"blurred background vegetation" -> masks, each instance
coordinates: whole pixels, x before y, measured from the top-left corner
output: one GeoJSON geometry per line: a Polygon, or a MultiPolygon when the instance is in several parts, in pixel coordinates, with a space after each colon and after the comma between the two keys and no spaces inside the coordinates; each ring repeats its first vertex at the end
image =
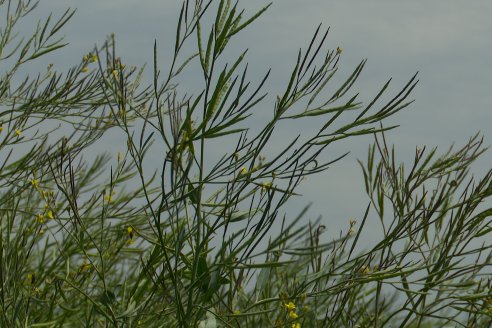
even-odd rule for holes
{"type": "Polygon", "coordinates": [[[492,192],[491,171],[479,178],[469,174],[472,163],[486,150],[479,134],[445,152],[418,146],[410,164],[403,165],[385,132],[397,127],[386,120],[407,107],[418,76],[410,77],[395,94],[388,94],[389,81],[367,102],[360,101],[354,85],[365,65],[365,59],[344,77],[337,71],[343,48],[327,46],[328,29],[319,26],[298,54],[282,90],[269,104],[265,84],[271,72],[250,78],[247,49],[237,55],[228,51],[229,44],[268,10],[268,5],[247,16],[240,5],[229,0],[185,1],[178,7],[175,39],[167,43],[174,56],[170,67],[161,68],[157,41],[154,47],[152,64],[146,69],[125,64],[116,51],[116,36],[110,35],[105,43],[81,55],[76,65],[61,73],[52,64],[33,75],[26,72],[43,59],[63,55],[65,42],[61,31],[75,13],[71,10],[40,20],[30,35],[23,38],[21,27],[36,9],[36,1],[0,1],[1,27],[0,140],[0,327],[281,327],[489,327],[491,318],[489,218],[492,210],[486,205],[492,192]],[[361,208],[360,217],[351,219],[337,236],[325,234],[329,228],[318,219],[310,219],[305,208],[285,210],[288,203],[299,196],[298,187],[338,163],[347,153],[332,155],[330,147],[352,137],[373,140],[365,159],[359,162],[368,203],[355,205],[361,208]],[[184,71],[191,70],[202,88],[192,94],[178,83],[184,71]],[[94,153],[94,146],[111,133],[115,145],[105,153],[94,153]],[[369,225],[381,232],[370,247],[361,247],[369,225]],[[298,135],[278,134],[280,126],[308,126],[298,135]],[[145,73],[151,74],[151,83],[145,84],[145,73]]]}

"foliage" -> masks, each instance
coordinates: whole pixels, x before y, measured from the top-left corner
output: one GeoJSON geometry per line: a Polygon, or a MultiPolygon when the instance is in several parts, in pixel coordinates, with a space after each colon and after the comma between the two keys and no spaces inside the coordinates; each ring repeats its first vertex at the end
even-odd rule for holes
{"type": "Polygon", "coordinates": [[[387,144],[384,121],[410,104],[407,98],[417,82],[415,75],[390,101],[382,102],[389,80],[369,104],[363,105],[351,90],[365,64],[364,60],[338,86],[334,86],[341,49],[325,49],[327,34],[319,25],[306,49],[299,52],[284,92],[276,98],[270,118],[255,130],[247,127],[268,105],[264,88],[269,71],[257,83],[249,82],[245,51],[232,59],[227,54],[228,43],[259,18],[269,5],[250,16],[229,0],[183,2],[178,18],[172,63],[166,75],[159,69],[157,44],[154,48],[153,84],[146,86],[142,82],[144,70],[126,66],[116,53],[114,37],[86,55],[66,73],[59,73],[52,65],[35,77],[22,78],[23,68],[57,52],[65,45],[58,34],[75,12],[67,11],[57,19],[52,16],[41,22],[30,38],[19,39],[16,26],[27,18],[37,3],[21,0],[0,2],[2,20],[0,50],[3,74],[0,81],[0,327],[7,327],[348,327],[433,327],[438,326],[489,327],[492,310],[488,273],[491,260],[489,237],[491,209],[484,206],[492,193],[492,170],[479,180],[469,176],[470,165],[485,150],[478,135],[461,148],[438,155],[437,150],[417,149],[409,170],[399,163],[394,149],[387,144]],[[303,223],[307,208],[297,215],[285,214],[286,205],[306,176],[323,172],[344,156],[322,161],[329,145],[358,136],[375,137],[366,161],[360,161],[369,203],[360,220],[350,222],[350,228],[335,239],[322,235],[326,227],[318,221],[303,223]],[[318,128],[291,139],[280,149],[275,134],[281,124],[301,122],[321,123],[318,128]],[[199,69],[204,89],[192,96],[177,83],[185,69],[199,69]],[[108,135],[120,136],[124,149],[119,153],[94,154],[92,147],[108,135]],[[381,238],[367,251],[357,247],[369,222],[381,223],[381,238]]]}

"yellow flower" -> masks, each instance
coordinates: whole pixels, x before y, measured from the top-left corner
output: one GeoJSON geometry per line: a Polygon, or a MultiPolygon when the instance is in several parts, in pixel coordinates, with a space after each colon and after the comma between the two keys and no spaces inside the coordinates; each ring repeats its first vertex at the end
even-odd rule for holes
{"type": "Polygon", "coordinates": [[[44,215],[40,214],[36,214],[38,215],[35,215],[35,218],[38,223],[43,223],[45,222],[45,218],[44,215]]]}
{"type": "Polygon", "coordinates": [[[84,55],[83,59],[84,61],[88,61],[89,59],[89,54],[85,54],[87,55],[84,55]]]}
{"type": "Polygon", "coordinates": [[[369,274],[370,272],[370,268],[368,266],[364,265],[359,269],[359,272],[362,274],[369,274]]]}
{"type": "Polygon", "coordinates": [[[19,136],[21,135],[21,130],[20,129],[16,129],[15,132],[16,135],[19,136]]]}
{"type": "Polygon", "coordinates": [[[115,69],[115,71],[114,69],[112,73],[114,77],[116,80],[118,77],[118,70],[115,69]]]}
{"type": "Polygon", "coordinates": [[[39,190],[39,180],[35,179],[33,179],[31,180],[31,184],[35,189],[39,190]]]}
{"type": "Polygon", "coordinates": [[[81,70],[81,72],[85,72],[84,73],[89,71],[88,67],[83,67],[81,70]]]}
{"type": "Polygon", "coordinates": [[[97,62],[98,61],[98,57],[97,54],[93,54],[90,61],[93,62],[97,62]]]}
{"type": "Polygon", "coordinates": [[[287,310],[292,311],[296,309],[296,305],[292,302],[288,302],[290,303],[284,303],[284,306],[287,310]]]}
{"type": "Polygon", "coordinates": [[[78,270],[79,273],[82,273],[89,270],[92,266],[92,264],[87,262],[86,263],[85,259],[82,265],[81,264],[78,270]]]}
{"type": "Polygon", "coordinates": [[[49,219],[53,219],[54,217],[53,213],[50,209],[47,213],[47,215],[49,219]]]}
{"type": "Polygon", "coordinates": [[[293,311],[289,311],[289,312],[288,314],[291,319],[296,319],[298,318],[298,314],[297,313],[293,311]]]}
{"type": "Polygon", "coordinates": [[[341,54],[343,51],[344,50],[340,47],[337,47],[336,52],[337,54],[341,54]]]}
{"type": "Polygon", "coordinates": [[[291,327],[294,328],[301,328],[301,327],[300,323],[293,323],[291,327]]]}
{"type": "Polygon", "coordinates": [[[113,201],[113,197],[112,197],[114,193],[115,192],[112,192],[104,196],[104,200],[108,203],[114,202],[113,201]]]}
{"type": "Polygon", "coordinates": [[[259,184],[261,185],[261,191],[264,192],[268,190],[272,187],[272,182],[267,182],[259,184]]]}
{"type": "Polygon", "coordinates": [[[245,166],[241,167],[240,172],[241,175],[243,175],[247,173],[249,171],[244,167],[245,166]]]}
{"type": "Polygon", "coordinates": [[[36,280],[36,275],[33,273],[29,273],[26,278],[27,278],[28,283],[33,284],[31,285],[35,284],[36,280]]]}
{"type": "Polygon", "coordinates": [[[236,310],[233,311],[234,314],[237,315],[241,314],[241,311],[236,309],[236,310]]]}
{"type": "MultiPolygon", "coordinates": [[[[50,194],[50,192],[45,190],[42,190],[42,195],[45,200],[47,200],[49,198],[50,194]]],[[[45,208],[46,210],[48,205],[46,203],[45,208]]]]}
{"type": "Polygon", "coordinates": [[[127,244],[132,244],[134,241],[135,230],[132,228],[134,227],[128,226],[126,230],[128,238],[127,244]]]}
{"type": "Polygon", "coordinates": [[[0,132],[2,132],[3,131],[3,127],[0,123],[0,132]]]}

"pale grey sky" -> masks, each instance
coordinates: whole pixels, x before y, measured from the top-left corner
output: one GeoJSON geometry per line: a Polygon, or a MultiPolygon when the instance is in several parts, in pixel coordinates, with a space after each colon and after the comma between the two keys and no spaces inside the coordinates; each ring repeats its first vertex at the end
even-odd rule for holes
{"type": "MultiPolygon", "coordinates": [[[[390,120],[402,126],[388,135],[390,141],[396,144],[403,159],[412,159],[415,146],[440,146],[443,152],[453,141],[460,145],[479,130],[485,135],[485,144],[492,144],[492,69],[490,59],[492,55],[492,2],[483,0],[465,1],[445,0],[417,0],[413,1],[367,0],[338,1],[324,0],[277,0],[262,18],[240,36],[241,41],[233,44],[237,49],[250,48],[247,58],[253,77],[257,77],[269,67],[273,69],[268,89],[277,92],[285,85],[299,47],[305,47],[318,24],[331,28],[327,43],[331,48],[342,47],[341,75],[348,74],[361,59],[368,58],[366,67],[353,91],[360,91],[362,100],[369,100],[390,76],[394,78],[390,92],[394,93],[418,70],[420,83],[412,96],[417,101],[409,108],[390,120]]],[[[157,39],[163,63],[171,55],[177,17],[180,0],[42,0],[39,15],[52,11],[59,15],[67,7],[78,8],[77,14],[64,31],[71,46],[61,54],[59,65],[74,63],[96,43],[101,45],[107,34],[115,32],[121,57],[131,64],[140,65],[146,62],[151,63],[153,42],[157,39]],[[77,60],[69,61],[71,55],[77,60]]],[[[326,173],[308,181],[302,188],[305,197],[297,201],[299,206],[313,200],[312,217],[322,214],[328,227],[345,227],[349,218],[362,216],[366,202],[362,192],[364,184],[355,158],[365,158],[367,146],[373,140],[360,138],[346,145],[354,152],[326,173]],[[356,198],[355,204],[346,200],[356,198]]],[[[239,3],[250,12],[268,2],[260,0],[244,0],[239,3]]],[[[476,166],[476,172],[482,172],[490,166],[492,157],[489,152],[476,166]]]]}

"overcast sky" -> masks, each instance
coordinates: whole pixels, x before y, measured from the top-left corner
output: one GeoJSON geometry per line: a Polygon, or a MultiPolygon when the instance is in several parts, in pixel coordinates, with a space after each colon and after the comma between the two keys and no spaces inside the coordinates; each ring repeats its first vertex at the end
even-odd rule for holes
{"type": "MultiPolygon", "coordinates": [[[[338,1],[322,0],[276,0],[267,13],[242,35],[234,47],[250,49],[247,59],[254,77],[269,68],[273,69],[268,89],[278,92],[285,84],[299,47],[305,47],[318,24],[331,27],[328,44],[331,48],[342,47],[344,51],[340,64],[342,75],[348,73],[362,59],[367,58],[368,62],[360,80],[353,90],[361,92],[361,100],[369,100],[388,78],[394,77],[391,92],[395,93],[418,70],[420,82],[412,96],[417,101],[408,109],[394,117],[390,122],[400,124],[400,128],[389,135],[390,142],[396,144],[402,157],[407,159],[412,157],[415,146],[440,146],[443,151],[454,142],[461,146],[471,136],[481,130],[487,144],[492,144],[492,70],[490,61],[492,57],[492,1],[442,1],[417,0],[413,1],[367,0],[338,1]]],[[[60,56],[60,66],[72,55],[78,58],[96,44],[102,44],[108,34],[115,32],[121,57],[130,64],[139,65],[151,61],[153,43],[156,38],[163,61],[170,56],[177,18],[179,1],[163,0],[42,0],[40,14],[51,12],[61,14],[66,7],[78,8],[77,14],[64,31],[71,46],[60,56]]],[[[312,216],[323,215],[326,224],[330,227],[346,226],[349,218],[362,216],[365,204],[361,174],[356,163],[356,158],[364,158],[370,138],[356,140],[348,145],[353,151],[350,156],[316,179],[309,180],[302,190],[305,198],[298,201],[299,206],[313,200],[312,216]],[[347,202],[348,198],[354,198],[357,202],[347,202]]],[[[239,3],[250,13],[267,2],[258,0],[244,0],[239,3]]],[[[490,166],[492,157],[489,153],[476,167],[475,172],[482,172],[490,166]]]]}

